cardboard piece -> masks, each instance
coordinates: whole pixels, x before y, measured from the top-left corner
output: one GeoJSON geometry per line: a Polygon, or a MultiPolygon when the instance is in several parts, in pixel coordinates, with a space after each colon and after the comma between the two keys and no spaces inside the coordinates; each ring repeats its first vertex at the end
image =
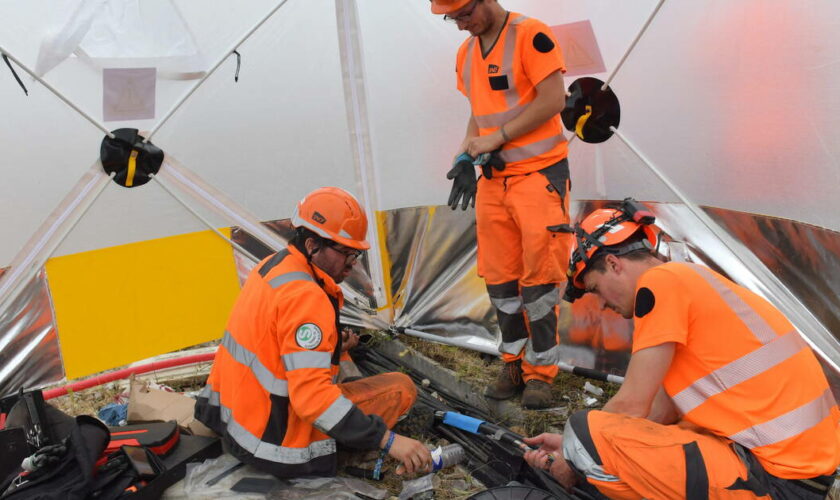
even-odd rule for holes
{"type": "Polygon", "coordinates": [[[128,407],[128,422],[166,421],[175,420],[181,428],[195,435],[201,436],[216,437],[215,433],[200,422],[194,419],[194,412],[195,400],[180,393],[151,388],[145,382],[138,380],[132,380],[130,386],[130,393],[128,407]]]}

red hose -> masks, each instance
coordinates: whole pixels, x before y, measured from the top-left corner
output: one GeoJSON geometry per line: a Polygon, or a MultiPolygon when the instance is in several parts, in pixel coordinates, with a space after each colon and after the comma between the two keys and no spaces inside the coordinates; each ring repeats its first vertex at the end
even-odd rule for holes
{"type": "Polygon", "coordinates": [[[45,400],[50,399],[67,394],[70,390],[74,391],[78,391],[97,386],[120,379],[128,377],[133,374],[142,374],[157,370],[173,367],[187,365],[201,362],[212,361],[215,356],[215,352],[211,353],[197,354],[183,357],[164,360],[127,368],[104,374],[63,386],[47,390],[42,393],[45,400]]]}

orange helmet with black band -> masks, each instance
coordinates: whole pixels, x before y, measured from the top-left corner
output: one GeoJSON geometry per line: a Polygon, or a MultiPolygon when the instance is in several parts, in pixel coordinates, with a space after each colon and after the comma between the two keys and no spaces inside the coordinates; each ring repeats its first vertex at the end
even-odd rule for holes
{"type": "Polygon", "coordinates": [[[597,252],[616,255],[622,255],[641,249],[655,250],[658,246],[659,238],[659,229],[653,225],[655,218],[645,206],[631,198],[626,198],[619,208],[607,208],[595,210],[573,228],[575,240],[568,269],[568,280],[563,299],[572,302],[586,293],[582,277],[597,252]],[[641,231],[645,238],[635,243],[623,245],[621,244],[641,231]]]}
{"type": "Polygon", "coordinates": [[[324,238],[348,247],[363,250],[369,249],[370,245],[366,239],[367,227],[367,218],[360,204],[353,195],[342,189],[335,187],[323,187],[313,191],[299,201],[291,219],[292,225],[297,228],[304,227],[324,238]]]}

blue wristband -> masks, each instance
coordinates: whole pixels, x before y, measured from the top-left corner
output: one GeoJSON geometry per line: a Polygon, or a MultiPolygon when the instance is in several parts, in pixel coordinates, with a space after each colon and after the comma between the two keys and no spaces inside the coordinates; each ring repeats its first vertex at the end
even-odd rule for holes
{"type": "Polygon", "coordinates": [[[385,457],[389,451],[392,445],[395,438],[395,434],[393,431],[389,431],[390,433],[389,437],[384,448],[381,450],[380,455],[376,462],[373,473],[373,479],[379,481],[381,474],[381,470],[383,463],[385,457]]]}

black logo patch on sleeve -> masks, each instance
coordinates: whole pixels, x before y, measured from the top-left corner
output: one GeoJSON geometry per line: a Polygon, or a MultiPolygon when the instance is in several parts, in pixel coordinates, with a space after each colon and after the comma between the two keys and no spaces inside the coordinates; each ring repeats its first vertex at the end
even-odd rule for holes
{"type": "Polygon", "coordinates": [[[496,90],[496,91],[509,89],[509,84],[507,75],[503,75],[499,76],[495,76],[489,77],[489,82],[492,90],[496,90]]]}
{"type": "Polygon", "coordinates": [[[634,312],[636,317],[641,318],[653,310],[655,303],[655,297],[652,291],[646,287],[642,287],[637,291],[635,299],[635,310],[634,312]]]}
{"type": "Polygon", "coordinates": [[[542,53],[547,53],[554,49],[555,44],[549,36],[542,32],[540,32],[534,36],[533,41],[533,45],[536,50],[542,53]]]}

